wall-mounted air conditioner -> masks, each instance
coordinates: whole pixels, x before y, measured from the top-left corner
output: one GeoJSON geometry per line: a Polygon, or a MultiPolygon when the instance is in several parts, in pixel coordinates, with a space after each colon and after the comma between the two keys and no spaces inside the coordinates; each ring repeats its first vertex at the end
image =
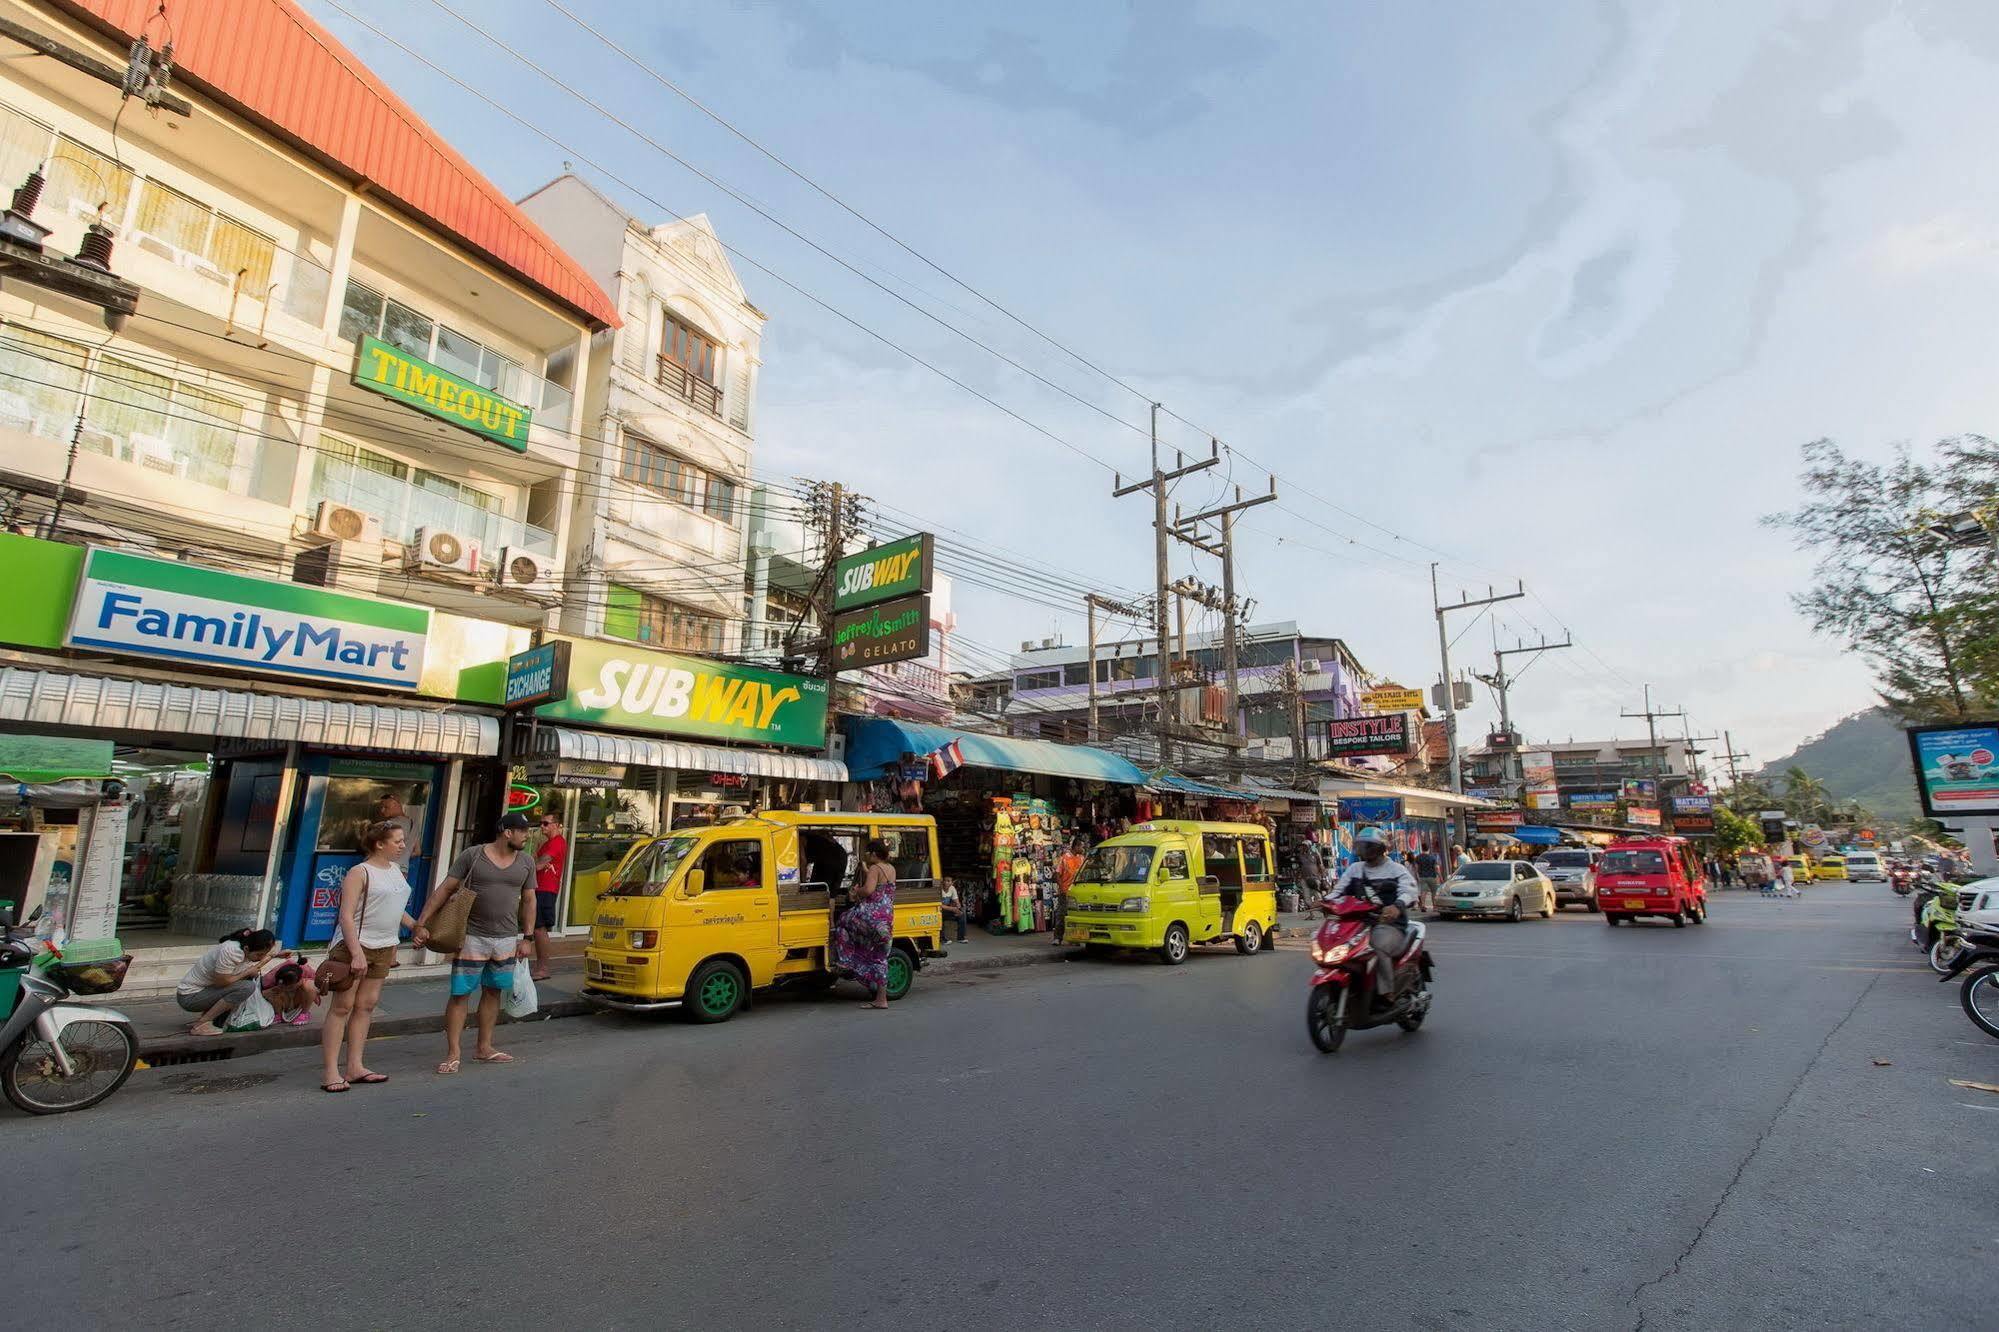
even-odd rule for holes
{"type": "Polygon", "coordinates": [[[405,567],[414,570],[475,573],[479,566],[479,552],[476,544],[458,533],[440,528],[419,528],[405,550],[405,567]]]}
{"type": "Polygon", "coordinates": [[[333,500],[320,500],[307,535],[326,541],[344,541],[377,542],[381,541],[381,524],[376,516],[333,500]]]}
{"type": "Polygon", "coordinates": [[[496,565],[496,581],[502,585],[524,591],[546,593],[554,591],[553,561],[548,556],[516,547],[503,547],[496,565]]]}

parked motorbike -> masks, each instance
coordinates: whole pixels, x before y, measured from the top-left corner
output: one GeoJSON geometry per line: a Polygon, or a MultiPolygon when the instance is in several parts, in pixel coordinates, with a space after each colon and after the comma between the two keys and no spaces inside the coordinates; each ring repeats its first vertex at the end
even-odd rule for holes
{"type": "Polygon", "coordinates": [[[1947,974],[1963,944],[1957,913],[1958,897],[1955,885],[1939,880],[1933,885],[1926,885],[1917,907],[1917,921],[1911,932],[1912,940],[1927,953],[1930,966],[1940,975],[1947,974]]]}
{"type": "Polygon", "coordinates": [[[1967,1016],[1980,1028],[1995,1039],[1999,1039],[1999,936],[1980,931],[1972,945],[1960,950],[1940,983],[1960,978],[1960,1004],[1967,1016]]]}
{"type": "Polygon", "coordinates": [[[26,1113],[41,1115],[84,1110],[106,1099],[122,1085],[137,1065],[139,1040],[127,1016],[107,1008],[62,1002],[73,995],[111,993],[122,985],[131,960],[129,956],[92,959],[71,956],[17,928],[0,937],[0,1083],[7,1099],[26,1113]]]}
{"type": "Polygon", "coordinates": [[[1338,1051],[1347,1032],[1395,1023],[1408,1033],[1420,1028],[1431,1005],[1428,987],[1435,966],[1425,944],[1426,932],[1422,922],[1403,916],[1409,942],[1394,968],[1394,1003],[1378,1010],[1374,1004],[1373,963],[1375,955],[1370,938],[1380,907],[1355,898],[1334,898],[1320,904],[1328,918],[1321,926],[1309,951],[1317,967],[1308,996],[1307,1030],[1315,1046],[1324,1054],[1338,1051]]]}

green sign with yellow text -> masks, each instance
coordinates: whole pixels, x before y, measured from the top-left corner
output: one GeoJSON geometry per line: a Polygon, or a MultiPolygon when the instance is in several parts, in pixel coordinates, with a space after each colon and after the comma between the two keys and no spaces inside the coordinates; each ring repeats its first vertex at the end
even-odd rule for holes
{"type": "Polygon", "coordinates": [[[732,663],[645,649],[633,644],[571,639],[569,680],[563,697],[536,708],[537,716],[621,729],[801,748],[822,748],[827,741],[827,684],[822,680],[732,663]]]}
{"type": "Polygon", "coordinates": [[[370,335],[361,337],[352,381],[357,385],[520,452],[526,452],[531,415],[529,409],[370,335]]]}

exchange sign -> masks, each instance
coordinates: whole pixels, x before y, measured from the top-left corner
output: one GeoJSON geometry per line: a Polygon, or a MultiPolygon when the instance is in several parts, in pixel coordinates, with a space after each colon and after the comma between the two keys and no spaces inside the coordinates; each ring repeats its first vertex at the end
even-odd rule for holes
{"type": "Polygon", "coordinates": [[[570,655],[570,643],[558,639],[508,658],[502,705],[509,709],[532,706],[561,697],[567,692],[570,655]]]}

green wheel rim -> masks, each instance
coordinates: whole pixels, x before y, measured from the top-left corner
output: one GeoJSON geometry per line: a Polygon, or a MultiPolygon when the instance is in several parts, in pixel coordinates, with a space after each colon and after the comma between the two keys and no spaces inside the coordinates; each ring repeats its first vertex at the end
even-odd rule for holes
{"type": "Polygon", "coordinates": [[[897,951],[889,959],[887,973],[887,993],[890,998],[899,998],[909,990],[912,980],[912,972],[907,956],[897,951]]]}
{"type": "Polygon", "coordinates": [[[733,972],[724,970],[717,972],[706,979],[701,987],[699,999],[703,1012],[709,1015],[720,1015],[731,1011],[738,1001],[740,992],[739,982],[733,972]]]}

